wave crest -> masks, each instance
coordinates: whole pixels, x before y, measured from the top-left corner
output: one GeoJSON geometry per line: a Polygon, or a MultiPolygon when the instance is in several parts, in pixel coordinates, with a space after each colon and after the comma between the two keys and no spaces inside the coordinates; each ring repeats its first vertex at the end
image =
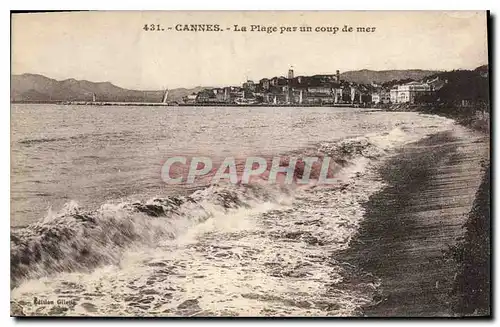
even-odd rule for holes
{"type": "Polygon", "coordinates": [[[213,186],[195,192],[188,196],[171,196],[164,198],[155,198],[145,202],[125,202],[117,204],[105,204],[95,211],[82,211],[75,201],[70,202],[58,213],[50,213],[41,221],[11,232],[11,287],[15,287],[24,279],[35,278],[59,272],[90,271],[98,266],[108,264],[118,264],[124,251],[134,245],[146,245],[153,246],[162,240],[174,238],[178,233],[213,216],[215,213],[226,212],[242,207],[250,207],[255,202],[274,201],[276,198],[272,190],[256,185],[246,186],[213,186]]]}

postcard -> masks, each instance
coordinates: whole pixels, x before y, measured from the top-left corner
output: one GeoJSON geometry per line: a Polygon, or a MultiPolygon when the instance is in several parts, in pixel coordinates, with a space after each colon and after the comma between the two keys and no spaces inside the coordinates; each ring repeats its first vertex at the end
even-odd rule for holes
{"type": "Polygon", "coordinates": [[[12,12],[11,17],[11,209],[10,254],[11,316],[94,317],[387,317],[491,317],[490,168],[490,79],[488,44],[489,11],[74,11],[70,12],[12,12]]]}

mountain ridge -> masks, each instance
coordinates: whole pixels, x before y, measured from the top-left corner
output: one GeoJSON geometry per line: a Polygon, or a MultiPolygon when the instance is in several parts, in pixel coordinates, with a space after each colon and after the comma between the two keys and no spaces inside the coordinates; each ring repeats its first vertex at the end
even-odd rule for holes
{"type": "MultiPolygon", "coordinates": [[[[77,80],[73,78],[64,79],[59,81],[40,74],[25,73],[11,76],[11,102],[43,102],[72,101],[91,101],[94,93],[98,101],[121,102],[161,102],[165,91],[163,90],[132,90],[123,88],[115,85],[108,81],[104,82],[94,82],[86,80],[77,80]]],[[[194,92],[198,92],[205,87],[195,87],[193,88],[178,88],[169,90],[169,101],[179,101],[185,96],[194,92]]]]}

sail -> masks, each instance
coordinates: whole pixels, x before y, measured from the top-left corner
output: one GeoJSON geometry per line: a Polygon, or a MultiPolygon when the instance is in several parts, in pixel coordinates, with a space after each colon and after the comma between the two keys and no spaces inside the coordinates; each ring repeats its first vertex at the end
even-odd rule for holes
{"type": "Polygon", "coordinates": [[[169,90],[167,89],[166,88],[162,102],[165,103],[167,103],[168,96],[169,90]]]}
{"type": "Polygon", "coordinates": [[[95,102],[96,102],[96,95],[94,92],[92,95],[92,101],[95,102]]]}

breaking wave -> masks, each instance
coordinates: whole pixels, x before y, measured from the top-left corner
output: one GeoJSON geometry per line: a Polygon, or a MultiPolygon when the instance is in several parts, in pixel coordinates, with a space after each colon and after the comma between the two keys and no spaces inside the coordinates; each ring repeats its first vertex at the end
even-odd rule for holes
{"type": "Polygon", "coordinates": [[[58,213],[49,213],[43,220],[20,229],[14,230],[11,234],[11,277],[14,287],[22,279],[35,278],[49,274],[68,271],[90,271],[96,267],[106,264],[118,264],[125,248],[135,245],[153,245],[166,238],[175,238],[180,232],[217,214],[226,213],[241,207],[247,208],[258,203],[277,200],[270,190],[254,185],[249,185],[245,187],[226,187],[212,186],[203,190],[199,190],[188,196],[171,196],[164,198],[155,198],[145,202],[125,202],[117,204],[105,204],[96,211],[82,211],[76,202],[70,202],[58,213]]]}

